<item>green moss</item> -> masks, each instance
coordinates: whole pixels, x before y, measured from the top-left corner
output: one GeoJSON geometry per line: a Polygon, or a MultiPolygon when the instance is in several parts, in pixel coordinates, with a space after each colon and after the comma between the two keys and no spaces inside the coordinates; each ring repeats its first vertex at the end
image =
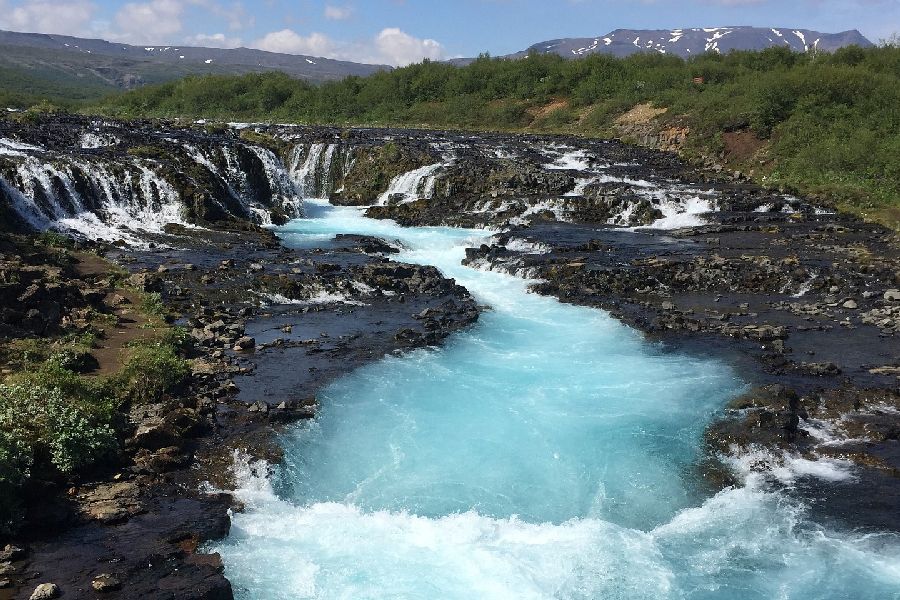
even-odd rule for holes
{"type": "Polygon", "coordinates": [[[250,143],[270,150],[277,155],[285,158],[293,147],[290,142],[250,129],[243,129],[240,133],[240,138],[250,143]]]}

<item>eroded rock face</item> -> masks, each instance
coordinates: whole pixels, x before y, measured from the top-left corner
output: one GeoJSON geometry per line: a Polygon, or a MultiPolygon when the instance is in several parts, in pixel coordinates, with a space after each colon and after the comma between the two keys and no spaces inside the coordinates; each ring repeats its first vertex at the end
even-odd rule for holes
{"type": "Polygon", "coordinates": [[[365,145],[352,148],[352,161],[347,172],[340,174],[335,186],[336,191],[331,194],[331,200],[335,205],[356,206],[366,206],[376,203],[379,197],[387,191],[393,179],[405,173],[440,160],[440,156],[426,145],[396,143],[391,141],[380,145],[365,145]]]}
{"type": "Polygon", "coordinates": [[[92,283],[78,277],[71,263],[57,254],[29,240],[15,240],[11,238],[0,239],[0,333],[9,336],[26,334],[45,335],[58,330],[65,318],[70,318],[76,310],[88,308],[102,309],[105,293],[99,292],[92,283]]]}

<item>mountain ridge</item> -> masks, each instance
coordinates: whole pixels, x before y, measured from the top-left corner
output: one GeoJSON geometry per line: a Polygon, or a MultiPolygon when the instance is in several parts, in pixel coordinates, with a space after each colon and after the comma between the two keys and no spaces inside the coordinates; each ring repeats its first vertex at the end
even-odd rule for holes
{"type": "Polygon", "coordinates": [[[514,58],[522,57],[532,52],[547,54],[555,53],[567,58],[578,58],[594,54],[610,54],[621,57],[641,52],[653,52],[676,55],[685,58],[707,52],[727,53],[732,50],[760,50],[771,47],[787,47],[793,51],[803,52],[812,50],[833,51],[852,44],[870,48],[874,45],[856,29],[835,33],[827,33],[806,29],[745,26],[726,26],[724,27],[660,29],[616,29],[604,35],[587,38],[563,38],[539,42],[522,51],[507,56],[514,58]]]}
{"type": "Polygon", "coordinates": [[[392,68],[386,65],[371,65],[304,55],[283,54],[247,48],[230,49],[172,45],[138,46],[104,40],[52,34],[19,32],[0,30],[0,67],[42,77],[110,89],[129,89],[152,83],[160,83],[189,75],[222,74],[243,74],[255,72],[281,71],[298,78],[318,82],[341,79],[351,75],[365,76],[392,68]]]}

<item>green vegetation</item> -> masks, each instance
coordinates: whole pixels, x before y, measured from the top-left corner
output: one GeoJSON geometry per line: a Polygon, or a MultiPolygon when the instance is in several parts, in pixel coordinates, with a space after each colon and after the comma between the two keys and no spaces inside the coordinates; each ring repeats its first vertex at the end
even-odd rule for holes
{"type": "MultiPolygon", "coordinates": [[[[158,402],[178,388],[189,374],[188,364],[184,357],[191,349],[190,339],[184,330],[165,325],[167,314],[158,295],[126,291],[120,287],[120,293],[129,293],[135,300],[130,318],[146,323],[140,329],[140,335],[121,350],[121,364],[98,374],[99,364],[93,353],[119,320],[116,314],[90,309],[81,311],[84,321],[54,336],[9,339],[0,342],[0,362],[5,366],[0,381],[0,534],[14,532],[24,516],[24,498],[34,482],[51,482],[61,485],[77,480],[87,472],[120,464],[123,440],[130,434],[129,408],[158,402]]],[[[71,258],[55,236],[43,235],[36,243],[45,247],[47,260],[62,264],[71,258]]],[[[119,281],[118,273],[110,270],[108,281],[119,281]]]]}
{"type": "Polygon", "coordinates": [[[481,57],[467,67],[428,62],[362,78],[355,77],[316,86],[279,74],[193,77],[108,98],[91,109],[117,117],[184,117],[229,120],[265,120],[307,123],[390,125],[571,133],[592,136],[623,136],[615,120],[636,105],[647,103],[669,110],[651,122],[658,130],[674,124],[692,130],[685,151],[692,156],[720,156],[727,148],[722,134],[741,131],[759,142],[751,154],[724,154],[728,167],[752,172],[760,181],[826,197],[841,207],[897,227],[900,218],[900,46],[889,44],[870,49],[851,47],[829,54],[800,54],[781,48],[724,55],[709,54],[686,61],[672,56],[644,54],[622,59],[597,54],[574,62],[554,55],[534,55],[518,61],[481,57]]]}
{"type": "Polygon", "coordinates": [[[58,105],[74,108],[84,101],[97,101],[110,93],[115,88],[107,87],[59,72],[51,77],[49,72],[34,72],[14,66],[7,66],[2,63],[9,56],[0,57],[0,110],[10,107],[15,108],[25,108],[45,100],[49,100],[58,105]]]}
{"type": "Polygon", "coordinates": [[[122,370],[111,379],[113,394],[122,401],[143,404],[154,402],[183,381],[189,373],[188,365],[179,354],[179,349],[169,338],[153,342],[143,342],[131,349],[129,357],[122,370]]]}
{"type": "Polygon", "coordinates": [[[127,350],[128,358],[120,371],[107,377],[81,375],[85,350],[82,344],[62,341],[48,344],[43,340],[21,340],[9,353],[20,351],[21,363],[6,363],[19,368],[0,383],[0,533],[12,531],[23,516],[21,503],[22,491],[30,480],[65,481],[77,477],[80,472],[107,463],[111,457],[114,464],[127,428],[126,409],[131,406],[156,402],[183,382],[190,371],[172,337],[167,333],[140,341],[127,350]]]}

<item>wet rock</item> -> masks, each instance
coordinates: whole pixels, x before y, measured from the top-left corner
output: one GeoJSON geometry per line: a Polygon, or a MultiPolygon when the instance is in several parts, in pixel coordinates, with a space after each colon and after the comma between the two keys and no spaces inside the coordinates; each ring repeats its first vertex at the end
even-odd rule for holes
{"type": "Polygon", "coordinates": [[[121,589],[122,585],[121,581],[113,575],[109,574],[100,574],[92,580],[92,588],[99,593],[106,593],[116,591],[121,589]]]}
{"type": "Polygon", "coordinates": [[[30,596],[29,600],[51,600],[60,597],[61,593],[60,589],[55,583],[42,583],[36,587],[30,596]]]}
{"type": "Polygon", "coordinates": [[[0,561],[15,561],[23,559],[26,553],[24,549],[10,544],[7,544],[0,552],[0,561]]]}
{"type": "Polygon", "coordinates": [[[802,363],[797,367],[800,372],[815,376],[820,376],[833,377],[841,374],[841,369],[833,363],[802,363]]]}
{"type": "Polygon", "coordinates": [[[248,411],[252,413],[262,413],[264,414],[269,412],[269,406],[266,402],[259,401],[252,404],[248,407],[248,411]]]}
{"type": "Polygon", "coordinates": [[[234,346],[234,351],[247,351],[251,350],[256,347],[256,342],[254,338],[246,336],[237,340],[234,346]]]}

